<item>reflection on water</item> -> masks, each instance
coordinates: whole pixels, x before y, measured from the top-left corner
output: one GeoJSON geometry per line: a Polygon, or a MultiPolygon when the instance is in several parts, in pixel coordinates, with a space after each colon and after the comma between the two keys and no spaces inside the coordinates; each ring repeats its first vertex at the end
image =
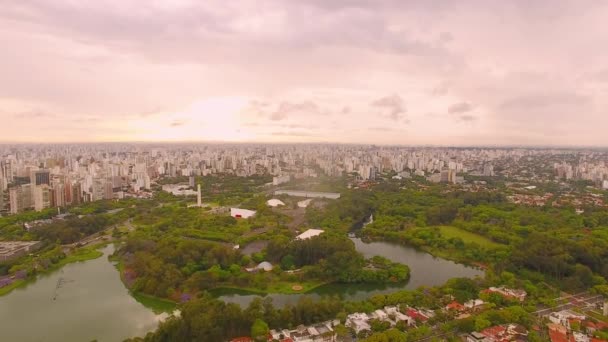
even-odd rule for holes
{"type": "Polygon", "coordinates": [[[0,298],[0,341],[90,341],[94,339],[101,341],[121,341],[128,337],[141,336],[155,329],[160,321],[166,318],[167,314],[156,315],[133,298],[121,282],[119,274],[106,257],[113,252],[114,248],[111,244],[103,249],[104,256],[94,260],[66,265],[59,271],[39,277],[36,281],[5,296],[0,298]]]}
{"type": "MultiPolygon", "coordinates": [[[[90,341],[94,339],[101,341],[120,341],[128,337],[142,336],[156,328],[159,322],[166,318],[167,314],[156,315],[133,298],[121,282],[119,274],[107,258],[115,248],[111,245],[103,248],[104,256],[94,260],[67,265],[57,272],[41,276],[36,281],[5,296],[0,298],[0,341],[90,341]]],[[[390,293],[402,289],[413,289],[423,285],[431,286],[440,285],[452,277],[471,277],[482,275],[482,271],[432,256],[409,247],[385,242],[364,243],[359,238],[351,238],[357,249],[368,258],[377,255],[409,265],[412,276],[407,283],[385,284],[330,284],[322,286],[305,295],[315,298],[323,296],[339,296],[345,300],[361,300],[376,294],[390,293]]],[[[215,295],[227,302],[233,302],[245,306],[258,296],[244,291],[226,289],[213,291],[215,295]]],[[[270,294],[269,296],[277,306],[296,303],[303,294],[270,294]]]]}
{"type": "MultiPolygon", "coordinates": [[[[339,296],[345,300],[362,300],[377,294],[385,294],[404,289],[413,289],[423,286],[435,286],[444,284],[448,279],[458,277],[468,277],[483,276],[483,271],[447,260],[434,257],[427,253],[419,251],[412,247],[386,242],[376,242],[366,243],[358,238],[350,238],[355,244],[357,250],[367,258],[377,255],[385,257],[393,261],[406,264],[410,267],[411,273],[410,279],[407,283],[387,284],[330,284],[319,287],[306,294],[270,294],[266,296],[273,299],[273,303],[278,306],[283,306],[287,304],[295,304],[299,298],[305,295],[314,299],[323,296],[339,296]]],[[[260,296],[243,291],[227,289],[213,291],[214,295],[227,302],[231,302],[246,306],[255,298],[260,296]]]]}

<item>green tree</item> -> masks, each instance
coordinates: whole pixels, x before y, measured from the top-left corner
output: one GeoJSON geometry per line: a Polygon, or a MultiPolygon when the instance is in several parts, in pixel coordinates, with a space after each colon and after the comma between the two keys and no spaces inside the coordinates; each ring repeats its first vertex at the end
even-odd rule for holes
{"type": "Polygon", "coordinates": [[[492,325],[492,322],[482,317],[477,317],[475,320],[475,330],[478,331],[484,330],[492,325]]]}
{"type": "Polygon", "coordinates": [[[260,319],[256,319],[252,325],[251,330],[251,334],[252,338],[256,341],[267,341],[269,332],[269,328],[267,323],[260,319]]]}

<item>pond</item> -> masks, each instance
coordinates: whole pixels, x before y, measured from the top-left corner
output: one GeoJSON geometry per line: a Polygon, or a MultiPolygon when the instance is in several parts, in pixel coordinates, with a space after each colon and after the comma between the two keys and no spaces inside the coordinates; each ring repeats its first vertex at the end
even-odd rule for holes
{"type": "MultiPolygon", "coordinates": [[[[148,332],[154,330],[168,314],[156,314],[135,300],[121,282],[119,273],[106,257],[114,252],[113,244],[102,249],[104,256],[94,260],[66,265],[62,269],[47,275],[40,276],[37,280],[0,298],[0,325],[1,339],[8,341],[88,341],[96,339],[100,341],[121,341],[126,338],[144,335],[148,332]]],[[[433,286],[444,284],[448,279],[456,277],[472,277],[484,275],[482,271],[433,256],[410,247],[386,242],[365,243],[360,238],[352,238],[357,250],[364,254],[367,258],[377,255],[409,265],[412,278],[406,283],[382,285],[340,284],[325,285],[305,294],[274,294],[268,295],[278,307],[295,303],[304,295],[314,298],[329,295],[339,295],[345,300],[362,300],[374,295],[393,292],[404,289],[414,289],[422,285],[433,286]]],[[[233,290],[214,292],[220,299],[245,306],[258,296],[233,290]]]]}
{"type": "MultiPolygon", "coordinates": [[[[270,294],[266,296],[272,298],[275,305],[280,307],[289,304],[295,304],[299,298],[305,295],[314,298],[330,295],[338,295],[345,300],[362,300],[377,294],[384,294],[406,289],[415,289],[421,286],[436,286],[444,284],[449,278],[483,276],[483,271],[447,260],[434,257],[428,253],[422,252],[412,247],[388,242],[375,242],[367,243],[358,238],[351,238],[357,250],[367,258],[377,255],[382,256],[396,262],[406,264],[410,267],[411,275],[409,282],[396,284],[330,284],[319,287],[305,294],[270,294]]],[[[236,290],[224,289],[213,293],[226,302],[231,302],[246,306],[255,298],[259,296],[236,290]]]]}
{"type": "Polygon", "coordinates": [[[102,248],[104,256],[96,259],[67,265],[55,272],[41,276],[35,281],[0,298],[0,332],[2,341],[91,341],[95,339],[99,341],[121,341],[129,337],[142,336],[156,328],[158,324],[167,314],[158,315],[135,300],[124,286],[116,269],[106,257],[114,252],[113,244],[102,248]]]}

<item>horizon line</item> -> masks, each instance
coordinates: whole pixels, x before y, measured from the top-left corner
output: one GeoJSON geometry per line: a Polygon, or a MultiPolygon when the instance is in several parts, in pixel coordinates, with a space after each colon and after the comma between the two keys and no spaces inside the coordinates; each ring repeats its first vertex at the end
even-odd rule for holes
{"type": "Polygon", "coordinates": [[[313,145],[340,145],[363,146],[405,147],[415,148],[415,147],[438,148],[473,148],[526,149],[608,149],[608,145],[558,145],[536,144],[524,144],[520,145],[512,144],[456,144],[452,145],[430,144],[400,144],[378,143],[331,142],[325,142],[321,141],[313,142],[287,142],[241,141],[193,140],[185,140],[179,141],[171,140],[165,141],[161,140],[155,141],[144,140],[134,141],[120,141],[72,141],[50,142],[34,142],[12,141],[0,141],[0,146],[13,145],[84,145],[107,144],[119,144],[150,145],[155,144],[178,145],[190,144],[201,145],[207,144],[212,145],[313,145]]]}

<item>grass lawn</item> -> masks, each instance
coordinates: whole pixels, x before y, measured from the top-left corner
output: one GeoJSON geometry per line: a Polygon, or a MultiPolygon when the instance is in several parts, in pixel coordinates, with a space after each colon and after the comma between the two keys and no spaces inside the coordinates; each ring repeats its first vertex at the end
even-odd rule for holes
{"type": "Polygon", "coordinates": [[[82,248],[77,250],[58,262],[57,264],[53,265],[53,268],[60,267],[70,263],[91,260],[101,257],[104,253],[95,248],[99,246],[94,246],[90,248],[82,248]]]}
{"type": "Polygon", "coordinates": [[[278,293],[287,294],[304,293],[312,290],[315,288],[325,284],[324,282],[277,282],[269,285],[266,291],[270,293],[278,293]],[[301,286],[301,290],[297,291],[292,288],[294,286],[301,286]]]}
{"type": "Polygon", "coordinates": [[[477,234],[466,231],[456,227],[450,226],[440,226],[439,228],[442,236],[448,239],[457,237],[461,239],[466,243],[476,243],[483,247],[490,249],[497,248],[501,246],[499,243],[494,242],[487,238],[477,234]]]}
{"type": "Polygon", "coordinates": [[[278,282],[274,282],[264,289],[247,287],[222,286],[211,291],[217,291],[221,292],[222,289],[231,289],[240,290],[254,294],[268,294],[272,293],[285,294],[294,294],[305,293],[310,291],[320,286],[327,284],[326,282],[287,282],[282,281],[278,282]],[[302,290],[297,291],[292,288],[297,285],[302,286],[302,290]]]}
{"type": "Polygon", "coordinates": [[[131,293],[131,294],[135,300],[143,305],[147,308],[151,309],[153,312],[158,313],[166,312],[171,313],[177,307],[177,303],[169,300],[147,295],[140,293],[131,293]]]}
{"type": "Polygon", "coordinates": [[[7,294],[11,292],[11,291],[24,285],[29,282],[26,280],[16,280],[11,284],[7,286],[0,288],[0,296],[6,295],[7,294]]]}

